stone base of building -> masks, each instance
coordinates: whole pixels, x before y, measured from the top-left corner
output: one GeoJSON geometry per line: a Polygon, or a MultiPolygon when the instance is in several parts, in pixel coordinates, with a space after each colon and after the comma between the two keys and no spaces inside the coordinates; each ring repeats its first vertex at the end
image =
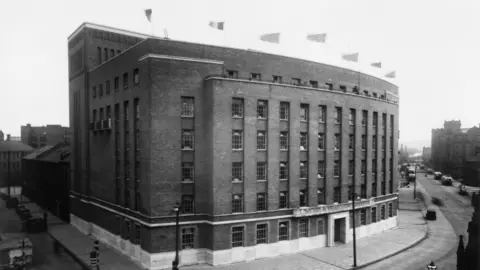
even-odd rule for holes
{"type": "MultiPolygon", "coordinates": [[[[208,249],[195,249],[183,250],[179,252],[180,262],[180,266],[192,265],[206,263],[214,266],[242,262],[251,261],[257,259],[273,257],[280,255],[294,253],[322,247],[334,246],[340,244],[351,242],[353,239],[353,229],[346,229],[344,234],[340,243],[333,241],[333,220],[345,218],[345,228],[349,225],[348,212],[343,212],[329,215],[329,223],[326,235],[320,235],[312,237],[307,237],[268,244],[261,244],[253,246],[232,248],[233,249],[213,251],[208,249]]],[[[175,256],[175,252],[166,252],[151,254],[141,249],[140,245],[134,244],[96,225],[71,214],[70,220],[72,225],[85,234],[91,235],[127,256],[142,267],[153,270],[170,269],[175,256]]],[[[393,228],[397,226],[397,215],[368,225],[356,227],[356,235],[358,239],[380,233],[393,228]]]]}

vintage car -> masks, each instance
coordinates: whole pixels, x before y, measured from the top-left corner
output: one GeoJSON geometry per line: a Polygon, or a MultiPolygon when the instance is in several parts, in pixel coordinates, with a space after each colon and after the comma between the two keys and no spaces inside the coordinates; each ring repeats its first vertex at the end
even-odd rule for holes
{"type": "Polygon", "coordinates": [[[31,265],[33,257],[33,245],[31,241],[26,234],[18,233],[10,233],[8,234],[0,234],[0,266],[6,266],[12,269],[17,269],[18,267],[31,265]]]}
{"type": "Polygon", "coordinates": [[[443,177],[442,175],[442,179],[441,181],[442,185],[449,186],[451,186],[453,181],[452,177],[448,175],[444,175],[443,177]]]}
{"type": "Polygon", "coordinates": [[[441,179],[443,175],[441,172],[434,172],[434,179],[437,180],[441,180],[441,179]]]}

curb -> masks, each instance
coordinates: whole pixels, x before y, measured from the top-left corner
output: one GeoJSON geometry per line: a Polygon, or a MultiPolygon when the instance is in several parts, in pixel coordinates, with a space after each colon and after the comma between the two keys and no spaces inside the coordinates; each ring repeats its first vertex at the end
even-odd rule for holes
{"type": "Polygon", "coordinates": [[[61,246],[64,251],[78,263],[79,263],[84,270],[91,270],[91,266],[76,254],[70,250],[61,242],[56,239],[50,232],[51,231],[47,231],[47,234],[56,242],[61,246]]]}

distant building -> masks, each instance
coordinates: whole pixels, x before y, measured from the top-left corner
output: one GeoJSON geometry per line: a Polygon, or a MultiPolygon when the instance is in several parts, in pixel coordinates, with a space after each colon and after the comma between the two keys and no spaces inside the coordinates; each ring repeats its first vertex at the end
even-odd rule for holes
{"type": "Polygon", "coordinates": [[[0,129],[0,142],[3,141],[4,141],[4,134],[0,129]]]}
{"type": "Polygon", "coordinates": [[[434,169],[443,173],[450,174],[454,177],[459,178],[463,177],[463,167],[466,161],[467,161],[479,153],[480,153],[480,127],[475,127],[468,129],[461,129],[461,121],[445,121],[442,129],[432,129],[431,155],[432,163],[434,169]]]}
{"type": "Polygon", "coordinates": [[[51,146],[55,145],[59,143],[65,143],[69,144],[70,138],[70,131],[69,127],[63,127],[60,125],[34,126],[28,124],[25,126],[21,126],[21,141],[26,144],[34,148],[40,148],[44,146],[51,146]]]}
{"type": "Polygon", "coordinates": [[[17,141],[13,141],[10,139],[10,135],[7,135],[7,139],[0,142],[0,187],[13,186],[18,186],[22,184],[21,177],[21,158],[34,150],[33,148],[21,142],[17,141]]]}
{"type": "Polygon", "coordinates": [[[24,184],[24,194],[40,205],[64,220],[69,222],[69,182],[70,146],[64,143],[60,143],[54,146],[45,146],[34,151],[22,159],[22,176],[24,184]]]}
{"type": "Polygon", "coordinates": [[[431,147],[423,147],[422,154],[423,162],[425,163],[430,162],[431,156],[431,147]]]}

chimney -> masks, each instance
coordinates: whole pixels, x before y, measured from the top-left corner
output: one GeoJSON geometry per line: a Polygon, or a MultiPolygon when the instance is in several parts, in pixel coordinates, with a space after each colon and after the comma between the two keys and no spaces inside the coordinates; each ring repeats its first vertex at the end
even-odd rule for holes
{"type": "Polygon", "coordinates": [[[10,141],[10,134],[7,134],[7,141],[10,141]]]}

